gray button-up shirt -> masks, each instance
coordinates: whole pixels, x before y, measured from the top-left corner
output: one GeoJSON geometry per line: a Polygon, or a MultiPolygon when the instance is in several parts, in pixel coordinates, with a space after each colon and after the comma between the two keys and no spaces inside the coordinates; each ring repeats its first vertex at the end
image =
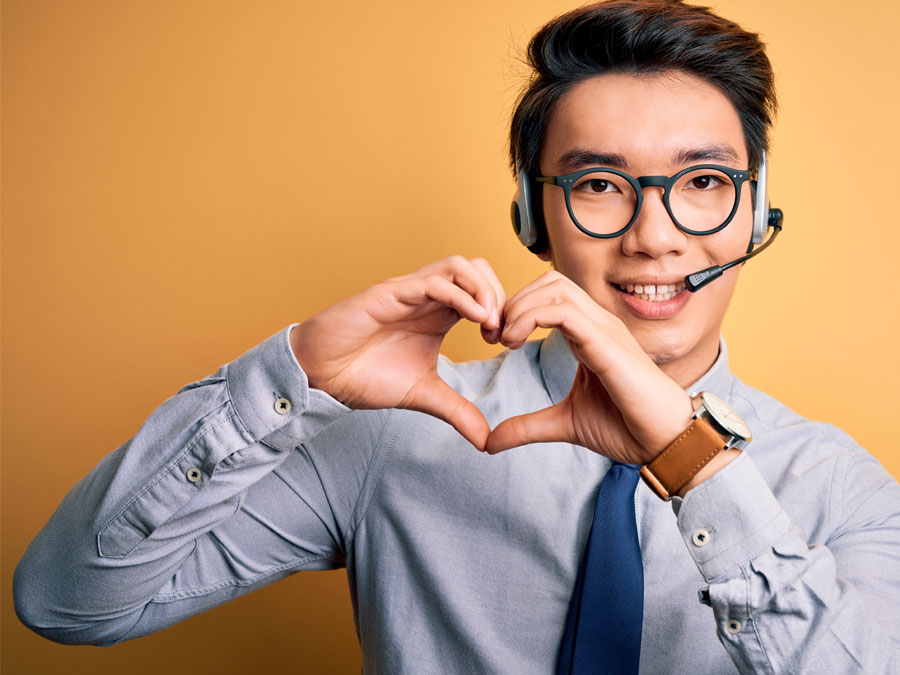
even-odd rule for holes
{"type": "MultiPolygon", "coordinates": [[[[200,382],[189,385],[154,411],[135,437],[107,457],[73,489],[27,550],[15,574],[15,605],[24,622],[47,637],[63,642],[111,643],[144,635],[300,570],[346,567],[366,673],[457,673],[552,674],[577,570],[589,529],[596,492],[611,462],[583,448],[561,443],[524,446],[493,457],[477,452],[444,421],[405,410],[352,411],[319,390],[312,390],[290,350],[287,328],[200,382]]],[[[645,582],[641,673],[900,673],[900,487],[867,452],[830,425],[808,421],[730,374],[724,344],[717,362],[690,390],[710,390],[727,400],[749,424],[755,438],[740,457],[682,499],[665,504],[640,483],[634,495],[645,582]]],[[[559,332],[483,363],[440,363],[440,376],[480,408],[492,426],[510,416],[555,404],[568,393],[577,364],[559,332]]]]}

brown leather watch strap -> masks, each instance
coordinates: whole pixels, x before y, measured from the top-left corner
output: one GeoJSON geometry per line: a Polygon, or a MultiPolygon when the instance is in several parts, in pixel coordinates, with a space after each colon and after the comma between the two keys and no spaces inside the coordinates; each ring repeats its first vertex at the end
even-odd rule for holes
{"type": "Polygon", "coordinates": [[[699,417],[694,419],[691,425],[649,464],[641,468],[640,474],[645,483],[659,496],[665,500],[671,499],[682,487],[714,457],[726,447],[726,442],[722,437],[705,419],[699,417]]]}

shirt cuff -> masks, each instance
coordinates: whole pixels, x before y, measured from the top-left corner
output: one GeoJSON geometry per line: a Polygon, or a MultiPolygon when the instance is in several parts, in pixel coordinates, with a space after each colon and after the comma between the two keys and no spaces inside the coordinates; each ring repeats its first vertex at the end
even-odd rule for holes
{"type": "Polygon", "coordinates": [[[288,450],[296,446],[299,441],[311,438],[344,414],[351,410],[324,392],[309,388],[307,377],[297,361],[290,346],[290,332],[298,324],[292,324],[251,349],[227,365],[226,378],[229,397],[242,424],[254,440],[261,441],[277,449],[288,450]]]}
{"type": "Polygon", "coordinates": [[[791,522],[748,454],[745,450],[741,455],[711,477],[688,492],[684,498],[673,498],[672,502],[680,532],[687,548],[704,578],[708,583],[729,573],[772,548],[775,543],[790,530],[791,522]]]}

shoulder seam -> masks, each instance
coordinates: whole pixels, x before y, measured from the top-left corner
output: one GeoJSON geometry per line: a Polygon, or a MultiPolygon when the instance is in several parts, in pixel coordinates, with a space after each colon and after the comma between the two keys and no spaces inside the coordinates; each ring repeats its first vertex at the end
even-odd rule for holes
{"type": "MultiPolygon", "coordinates": [[[[395,415],[396,409],[389,409],[374,446],[370,459],[361,483],[359,493],[351,511],[346,530],[342,534],[345,544],[345,554],[348,558],[355,543],[354,536],[359,526],[365,518],[368,508],[377,489],[378,481],[380,477],[380,470],[383,466],[384,462],[379,462],[378,472],[373,473],[373,467],[382,455],[384,446],[382,441],[390,422],[395,415]],[[363,497],[371,480],[375,482],[364,506],[362,505],[363,497]]],[[[392,447],[400,428],[394,430],[387,448],[392,447]]]]}

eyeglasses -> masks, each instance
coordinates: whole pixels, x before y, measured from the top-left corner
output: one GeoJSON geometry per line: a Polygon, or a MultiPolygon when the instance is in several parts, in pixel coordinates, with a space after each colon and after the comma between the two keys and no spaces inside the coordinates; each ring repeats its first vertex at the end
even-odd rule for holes
{"type": "Polygon", "coordinates": [[[624,234],[636,220],[643,202],[643,189],[647,187],[663,187],[663,202],[668,213],[677,227],[685,233],[702,236],[716,233],[728,225],[737,213],[742,183],[750,179],[750,172],[717,165],[697,165],[682,170],[672,176],[641,176],[636,178],[613,168],[590,168],[559,176],[538,176],[535,180],[564,188],[568,213],[576,226],[587,235],[598,238],[613,238],[624,234]]]}

